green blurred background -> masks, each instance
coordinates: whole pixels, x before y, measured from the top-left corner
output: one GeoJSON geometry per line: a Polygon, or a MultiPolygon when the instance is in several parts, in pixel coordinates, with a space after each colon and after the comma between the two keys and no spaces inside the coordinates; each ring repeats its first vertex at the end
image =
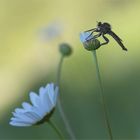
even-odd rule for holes
{"type": "MultiPolygon", "coordinates": [[[[105,96],[108,108],[108,111],[114,138],[118,140],[122,140],[127,139],[131,140],[140,139],[140,71],[140,67],[139,63],[140,57],[139,50],[140,52],[140,32],[140,21],[139,17],[140,11],[140,0],[0,0],[0,139],[4,140],[9,139],[56,139],[58,138],[55,132],[46,124],[37,127],[23,128],[19,128],[13,127],[8,124],[13,111],[16,107],[20,107],[21,103],[26,100],[29,100],[28,95],[29,91],[34,91],[38,92],[38,88],[45,85],[49,82],[56,82],[56,71],[60,56],[58,49],[58,45],[62,42],[67,42],[73,46],[73,55],[65,59],[62,72],[61,87],[62,102],[66,113],[77,138],[78,139],[107,139],[108,137],[104,121],[97,80],[96,79],[95,67],[92,54],[84,49],[79,39],[79,32],[92,28],[96,26],[96,21],[105,21],[111,23],[114,32],[116,32],[123,40],[128,52],[123,51],[114,40],[110,37],[110,43],[97,51],[102,79],[105,92],[105,96]],[[42,41],[39,36],[38,31],[43,27],[47,27],[55,22],[59,22],[63,26],[62,33],[53,39],[48,41],[42,41]]],[[[52,118],[65,134],[67,138],[69,138],[66,132],[58,111],[56,111],[52,118]]]]}

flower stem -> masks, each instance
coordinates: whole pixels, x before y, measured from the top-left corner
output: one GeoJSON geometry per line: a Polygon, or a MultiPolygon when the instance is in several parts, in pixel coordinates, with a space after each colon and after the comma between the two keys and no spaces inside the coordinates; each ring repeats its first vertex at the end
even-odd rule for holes
{"type": "Polygon", "coordinates": [[[58,129],[56,125],[53,121],[49,120],[48,122],[50,125],[56,132],[60,138],[61,140],[65,140],[64,136],[63,135],[59,129],[58,129]]]}
{"type": "Polygon", "coordinates": [[[61,71],[64,58],[64,56],[62,55],[59,62],[58,67],[57,73],[57,77],[56,81],[58,82],[56,82],[59,87],[60,85],[60,81],[61,75],[61,71]]]}
{"type": "Polygon", "coordinates": [[[107,126],[107,130],[109,134],[110,140],[113,140],[112,130],[110,124],[107,112],[107,109],[104,96],[104,92],[102,84],[102,82],[99,69],[98,61],[95,49],[93,52],[93,54],[94,58],[96,67],[96,71],[98,82],[99,82],[100,90],[101,102],[102,100],[104,114],[105,120],[107,126]]]}
{"type": "MultiPolygon", "coordinates": [[[[60,113],[61,117],[63,121],[67,131],[72,140],[75,140],[76,139],[74,134],[72,130],[68,120],[65,113],[61,103],[60,96],[60,94],[58,100],[57,106],[58,104],[58,109],[60,113]]],[[[63,54],[60,59],[59,66],[58,64],[57,78],[57,84],[59,87],[59,92],[60,90],[60,83],[61,73],[62,65],[64,58],[63,54]]]]}

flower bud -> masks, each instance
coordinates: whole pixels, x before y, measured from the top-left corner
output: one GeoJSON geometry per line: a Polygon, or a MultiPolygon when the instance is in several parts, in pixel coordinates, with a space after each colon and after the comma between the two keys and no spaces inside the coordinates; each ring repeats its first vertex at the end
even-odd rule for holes
{"type": "Polygon", "coordinates": [[[92,40],[89,40],[83,43],[85,49],[87,49],[89,51],[95,50],[99,48],[100,47],[100,43],[99,40],[95,39],[90,39],[92,40]]]}
{"type": "Polygon", "coordinates": [[[66,43],[63,43],[59,45],[59,49],[60,53],[64,56],[68,56],[71,55],[72,51],[72,49],[70,45],[66,43]]]}
{"type": "Polygon", "coordinates": [[[87,49],[89,51],[95,50],[99,48],[100,46],[100,41],[94,38],[94,36],[89,33],[91,32],[84,32],[86,33],[81,33],[80,35],[80,39],[83,44],[85,49],[87,49]]]}

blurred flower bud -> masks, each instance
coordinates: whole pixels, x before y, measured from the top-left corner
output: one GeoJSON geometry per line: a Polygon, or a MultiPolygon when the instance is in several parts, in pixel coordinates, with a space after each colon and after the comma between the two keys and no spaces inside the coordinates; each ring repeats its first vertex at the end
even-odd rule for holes
{"type": "Polygon", "coordinates": [[[60,53],[64,56],[68,56],[71,55],[72,51],[72,49],[70,45],[66,43],[63,43],[59,45],[59,49],[60,53]]]}
{"type": "Polygon", "coordinates": [[[80,34],[80,39],[83,44],[85,49],[89,51],[95,50],[99,48],[100,46],[100,41],[94,38],[93,34],[92,36],[90,32],[84,32],[80,34]]]}

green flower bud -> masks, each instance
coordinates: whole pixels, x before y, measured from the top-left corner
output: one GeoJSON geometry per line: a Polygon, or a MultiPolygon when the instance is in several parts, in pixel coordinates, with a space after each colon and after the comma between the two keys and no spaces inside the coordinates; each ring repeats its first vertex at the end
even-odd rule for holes
{"type": "Polygon", "coordinates": [[[63,43],[59,45],[59,49],[60,53],[64,56],[68,56],[71,55],[72,51],[72,49],[70,45],[66,43],[63,43]]]}
{"type": "Polygon", "coordinates": [[[89,51],[95,50],[99,48],[100,46],[100,41],[96,39],[90,39],[90,40],[83,42],[84,48],[88,50],[89,51]]]}

